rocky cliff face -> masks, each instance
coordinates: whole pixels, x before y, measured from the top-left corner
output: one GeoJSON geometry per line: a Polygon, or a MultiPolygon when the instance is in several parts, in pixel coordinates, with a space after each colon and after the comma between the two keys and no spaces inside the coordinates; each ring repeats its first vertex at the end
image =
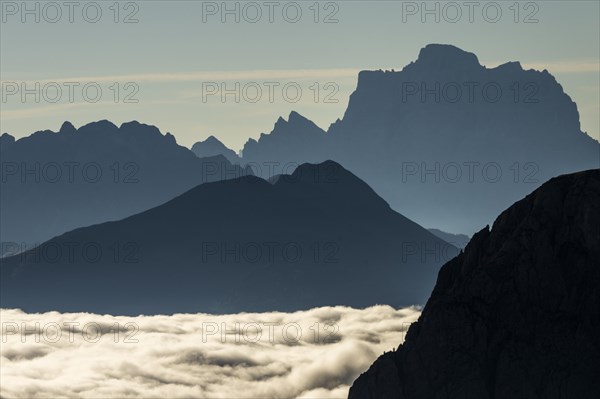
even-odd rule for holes
{"type": "Polygon", "coordinates": [[[418,322],[412,325],[403,344],[394,352],[387,353],[378,359],[369,370],[356,380],[350,391],[350,399],[391,398],[401,399],[440,398],[512,399],[536,398],[553,399],[566,398],[591,399],[600,397],[600,226],[600,170],[592,170],[554,178],[501,214],[490,231],[487,227],[475,235],[464,252],[441,268],[436,286],[418,322]]]}

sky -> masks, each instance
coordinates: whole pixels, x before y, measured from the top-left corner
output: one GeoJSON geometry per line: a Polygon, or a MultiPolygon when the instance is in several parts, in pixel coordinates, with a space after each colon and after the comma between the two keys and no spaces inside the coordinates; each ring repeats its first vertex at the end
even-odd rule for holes
{"type": "Polygon", "coordinates": [[[0,1],[0,59],[1,101],[0,130],[21,138],[39,130],[57,130],[66,119],[76,126],[107,118],[117,124],[132,120],[158,126],[163,133],[173,133],[181,145],[189,146],[213,134],[237,152],[247,140],[271,131],[277,118],[296,110],[325,129],[343,114],[357,82],[357,71],[371,69],[399,69],[417,58],[420,49],[430,43],[452,44],[477,55],[482,64],[491,67],[510,61],[520,61],[525,68],[548,69],[578,105],[583,130],[596,139],[600,138],[600,3],[596,1],[471,2],[336,1],[258,2],[162,1],[75,1],[71,7],[62,2],[0,1]]]}

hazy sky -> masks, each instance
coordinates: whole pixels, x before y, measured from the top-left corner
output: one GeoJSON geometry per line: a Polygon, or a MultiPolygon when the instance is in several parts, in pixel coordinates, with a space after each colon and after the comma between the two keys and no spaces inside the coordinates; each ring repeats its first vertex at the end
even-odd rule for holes
{"type": "Polygon", "coordinates": [[[21,137],[42,129],[57,130],[63,121],[70,120],[77,126],[105,118],[118,124],[135,119],[173,133],[181,144],[188,146],[213,134],[238,151],[248,138],[270,131],[277,118],[296,110],[326,129],[336,118],[342,118],[349,96],[356,86],[356,73],[363,69],[399,69],[418,57],[419,49],[430,43],[449,43],[475,53],[487,67],[518,60],[526,67],[549,70],[579,106],[583,131],[598,139],[600,131],[600,68],[600,9],[597,1],[491,2],[427,2],[428,9],[439,9],[439,23],[435,14],[424,14],[421,2],[382,1],[294,2],[246,2],[154,1],[120,2],[116,8],[114,1],[76,2],[71,7],[62,2],[26,2],[31,14],[24,13],[23,2],[1,1],[0,67],[2,84],[2,110],[0,131],[21,137]],[[21,98],[23,81],[33,93],[21,98]],[[222,103],[221,85],[230,91],[222,103]],[[224,8],[235,11],[227,15],[224,8]]]}

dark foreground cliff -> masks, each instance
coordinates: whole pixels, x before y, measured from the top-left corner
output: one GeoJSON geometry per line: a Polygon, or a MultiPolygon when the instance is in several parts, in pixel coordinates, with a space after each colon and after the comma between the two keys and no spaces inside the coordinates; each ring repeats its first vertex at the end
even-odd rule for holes
{"type": "Polygon", "coordinates": [[[427,399],[431,398],[516,399],[536,398],[551,399],[600,399],[600,170],[593,170],[554,178],[501,214],[490,231],[487,227],[475,235],[463,253],[443,266],[432,294],[418,322],[410,327],[404,344],[395,351],[384,354],[369,369],[354,382],[349,395],[350,399],[427,399]]]}

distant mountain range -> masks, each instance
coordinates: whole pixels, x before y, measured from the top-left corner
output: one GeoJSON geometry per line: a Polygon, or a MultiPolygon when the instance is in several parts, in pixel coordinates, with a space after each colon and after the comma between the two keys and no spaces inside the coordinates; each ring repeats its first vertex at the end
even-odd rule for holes
{"type": "Polygon", "coordinates": [[[177,144],[173,135],[134,121],[118,127],[105,120],[76,128],[66,121],[58,132],[41,131],[17,140],[6,133],[0,137],[1,174],[0,203],[3,306],[18,306],[33,311],[50,309],[126,313],[198,311],[285,310],[336,304],[362,307],[378,303],[400,306],[423,303],[440,265],[464,246],[468,236],[446,232],[472,232],[519,198],[553,176],[600,166],[600,144],[581,131],[576,105],[547,71],[525,70],[515,61],[491,69],[481,66],[475,55],[447,45],[430,45],[422,49],[417,60],[400,71],[362,71],[343,119],[332,124],[327,132],[296,112],[277,121],[272,132],[246,143],[240,157],[212,136],[188,149],[177,144]],[[411,220],[440,229],[426,230],[411,220]]]}
{"type": "Polygon", "coordinates": [[[274,183],[252,176],[200,185],[162,205],[121,220],[77,229],[49,240],[35,249],[2,260],[1,297],[3,307],[16,307],[31,312],[52,310],[123,314],[191,312],[227,313],[231,312],[276,310],[289,311],[325,305],[343,305],[359,307],[383,303],[399,306],[423,303],[432,287],[441,264],[457,254],[457,249],[393,210],[368,185],[336,163],[330,161],[317,165],[305,164],[296,169],[293,174],[279,176],[274,183]]]}
{"type": "Polygon", "coordinates": [[[431,44],[422,49],[417,60],[398,71],[364,71],[359,74],[356,91],[352,94],[344,118],[332,124],[326,132],[301,115],[292,112],[287,121],[280,118],[270,133],[247,141],[242,152],[242,163],[259,165],[253,169],[266,179],[271,168],[259,167],[264,164],[296,165],[306,162],[319,162],[329,159],[335,160],[364,180],[396,210],[425,226],[435,226],[445,231],[473,233],[482,225],[490,223],[499,212],[550,178],[560,174],[600,167],[600,144],[582,132],[576,105],[548,71],[524,70],[518,62],[509,62],[493,68],[482,67],[475,55],[450,45],[431,44]]]}
{"type": "Polygon", "coordinates": [[[17,253],[22,245],[31,246],[78,227],[119,219],[161,204],[201,183],[239,177],[247,173],[220,155],[199,159],[188,149],[177,144],[174,137],[168,133],[164,135],[155,127],[134,122],[126,123],[118,127],[107,121],[99,121],[76,129],[66,121],[58,132],[41,131],[19,140],[5,133],[0,139],[0,151],[2,166],[2,178],[0,182],[0,217],[2,221],[0,229],[3,253],[17,253]]]}
{"type": "MultiPolygon", "coordinates": [[[[436,398],[459,399],[467,398],[488,399],[548,399],[571,398],[591,399],[600,397],[598,366],[600,362],[600,210],[600,171],[596,169],[555,178],[506,210],[497,218],[491,230],[487,227],[476,234],[462,253],[442,267],[435,287],[418,321],[410,326],[405,341],[396,351],[385,353],[370,368],[354,382],[349,395],[349,399],[423,399],[436,398]]],[[[399,287],[398,295],[403,295],[403,288],[399,287]]]]}
{"type": "Polygon", "coordinates": [[[205,141],[198,142],[193,145],[191,149],[197,156],[201,158],[208,157],[212,157],[220,155],[223,155],[227,160],[233,164],[237,164],[241,163],[241,160],[236,153],[232,150],[228,148],[215,137],[210,135],[205,141]]]}

